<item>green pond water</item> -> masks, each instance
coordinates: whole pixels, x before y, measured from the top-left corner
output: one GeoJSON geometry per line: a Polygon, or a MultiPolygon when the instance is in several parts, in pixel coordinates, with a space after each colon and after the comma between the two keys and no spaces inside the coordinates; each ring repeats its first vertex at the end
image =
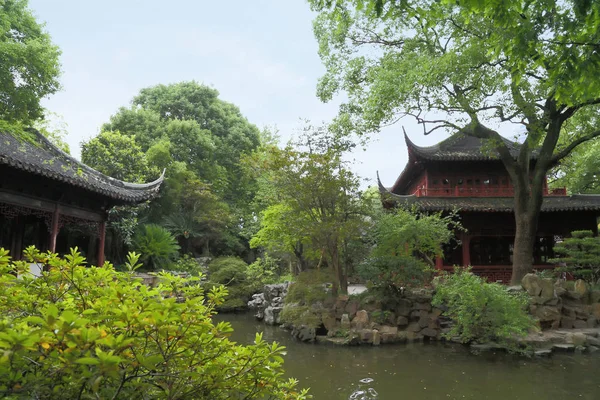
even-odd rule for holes
{"type": "Polygon", "coordinates": [[[301,387],[310,387],[314,399],[339,400],[371,400],[471,399],[508,400],[514,399],[539,400],[579,399],[600,400],[600,354],[585,355],[577,354],[556,354],[544,359],[529,359],[503,354],[472,355],[463,345],[421,344],[348,347],[300,343],[291,338],[289,332],[276,327],[265,326],[249,313],[220,315],[215,318],[231,322],[234,329],[233,340],[245,344],[253,342],[256,332],[262,332],[265,340],[278,342],[288,347],[285,362],[286,375],[299,379],[301,387]]]}

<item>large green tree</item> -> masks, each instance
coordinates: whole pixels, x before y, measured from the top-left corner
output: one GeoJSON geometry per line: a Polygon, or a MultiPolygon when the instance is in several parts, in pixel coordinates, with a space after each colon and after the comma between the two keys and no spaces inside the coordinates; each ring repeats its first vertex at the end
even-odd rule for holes
{"type": "Polygon", "coordinates": [[[320,45],[320,55],[327,69],[318,86],[319,96],[326,101],[342,90],[348,97],[337,121],[340,127],[364,133],[372,132],[405,116],[414,117],[422,126],[425,134],[440,129],[486,139],[502,161],[515,188],[515,212],[516,228],[512,282],[517,283],[532,268],[533,250],[547,171],[579,145],[600,135],[598,124],[584,124],[577,130],[564,130],[570,120],[600,104],[600,2],[573,0],[521,0],[484,2],[475,0],[311,0],[312,8],[319,12],[314,24],[315,33],[320,45]],[[506,143],[501,138],[501,132],[512,133],[516,129],[523,139],[517,156],[513,157],[506,143]],[[566,136],[559,142],[561,132],[566,136]]]}
{"type": "Polygon", "coordinates": [[[60,73],[60,66],[59,61],[60,51],[57,46],[53,44],[50,37],[44,30],[42,25],[38,23],[28,6],[28,0],[0,0],[0,120],[24,122],[28,123],[43,117],[43,109],[40,105],[40,99],[56,92],[59,88],[58,77],[60,73]]]}
{"type": "Polygon", "coordinates": [[[278,247],[293,252],[304,269],[307,246],[312,254],[316,252],[321,255],[333,272],[333,294],[347,293],[347,265],[344,255],[348,242],[358,238],[365,223],[363,205],[359,198],[359,179],[350,169],[343,156],[349,149],[349,143],[324,128],[314,128],[308,125],[297,142],[288,144],[284,149],[273,149],[267,165],[271,172],[267,175],[270,182],[267,192],[271,203],[262,214],[261,227],[252,240],[252,244],[272,248],[278,247]]]}
{"type": "Polygon", "coordinates": [[[119,131],[124,134],[134,136],[145,152],[160,139],[167,139],[171,144],[171,156],[176,161],[186,162],[189,168],[197,174],[200,179],[212,184],[214,189],[229,203],[241,207],[250,201],[253,195],[253,191],[241,170],[239,162],[241,156],[251,151],[259,145],[259,130],[244,117],[236,106],[218,98],[218,91],[207,86],[192,81],[166,85],[159,85],[143,89],[134,97],[130,108],[122,108],[103,126],[103,130],[119,131]]]}
{"type": "Polygon", "coordinates": [[[167,227],[178,239],[184,251],[224,254],[243,254],[248,248],[243,232],[246,226],[252,224],[252,211],[249,206],[256,192],[257,185],[241,166],[240,158],[252,152],[260,143],[260,131],[244,117],[237,107],[220,99],[216,90],[194,82],[182,82],[177,84],[159,85],[144,89],[133,99],[130,107],[119,109],[102,128],[101,135],[83,144],[83,158],[86,163],[112,176],[128,180],[152,180],[165,168],[166,174],[160,197],[154,201],[143,217],[152,222],[167,227]]]}

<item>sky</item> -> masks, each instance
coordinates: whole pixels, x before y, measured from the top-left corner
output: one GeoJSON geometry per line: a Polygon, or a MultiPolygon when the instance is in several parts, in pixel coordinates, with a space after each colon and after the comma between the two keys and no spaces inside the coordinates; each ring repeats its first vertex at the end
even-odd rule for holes
{"type": "MultiPolygon", "coordinates": [[[[227,1],[189,0],[30,0],[29,5],[39,21],[46,23],[46,29],[62,51],[62,90],[43,101],[44,107],[60,116],[67,125],[67,141],[74,156],[80,156],[80,143],[98,134],[101,125],[122,106],[127,106],[140,89],[155,85],[194,80],[219,90],[221,99],[237,105],[248,120],[260,127],[277,127],[284,142],[301,127],[301,119],[308,119],[314,124],[330,121],[337,113],[339,99],[325,105],[316,96],[317,81],[325,70],[318,55],[318,47],[312,31],[313,14],[305,0],[231,0],[227,1]]],[[[397,124],[382,131],[365,150],[359,149],[353,155],[357,163],[353,168],[359,175],[367,180],[364,185],[376,184],[376,170],[386,186],[391,186],[407,163],[407,153],[401,125],[397,124]]],[[[419,127],[411,121],[403,121],[411,140],[420,145],[431,145],[444,138],[443,134],[424,137],[419,127]]]]}

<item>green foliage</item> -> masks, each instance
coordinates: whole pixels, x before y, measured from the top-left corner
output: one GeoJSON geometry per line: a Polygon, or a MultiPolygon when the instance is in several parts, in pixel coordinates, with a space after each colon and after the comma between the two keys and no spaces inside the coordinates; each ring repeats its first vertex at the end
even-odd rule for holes
{"type": "Polygon", "coordinates": [[[305,305],[289,304],[285,304],[280,314],[280,321],[283,323],[290,324],[297,327],[304,325],[310,328],[317,328],[321,326],[322,322],[322,312],[314,310],[311,306],[305,305]]]}
{"type": "Polygon", "coordinates": [[[37,22],[34,15],[28,7],[28,0],[4,0],[0,4],[0,120],[19,121],[27,124],[43,117],[43,109],[40,104],[41,99],[56,92],[60,86],[57,78],[60,74],[60,66],[59,62],[60,50],[51,42],[51,38],[43,29],[43,25],[37,22]]]}
{"type": "Polygon", "coordinates": [[[133,249],[142,254],[142,260],[146,268],[150,270],[170,269],[170,265],[178,257],[179,246],[174,238],[166,229],[157,225],[149,224],[140,227],[133,239],[133,249]]]}
{"type": "Polygon", "coordinates": [[[270,205],[261,215],[261,227],[251,241],[252,246],[263,246],[270,250],[288,251],[297,258],[301,271],[307,268],[307,259],[323,258],[334,273],[332,282],[334,292],[345,292],[347,284],[347,268],[344,257],[345,244],[351,241],[360,239],[365,222],[363,205],[358,195],[359,179],[350,169],[343,155],[352,148],[352,144],[323,127],[306,126],[298,142],[288,144],[284,150],[272,148],[263,161],[265,165],[263,173],[267,181],[264,201],[270,205]]]}
{"type": "MultiPolygon", "coordinates": [[[[306,399],[306,392],[297,390],[295,380],[284,380],[282,367],[284,348],[274,343],[266,343],[258,333],[253,345],[242,346],[230,341],[231,325],[222,322],[215,325],[212,320],[216,305],[221,303],[226,291],[220,288],[204,292],[197,279],[185,279],[164,273],[160,273],[160,284],[155,288],[147,287],[129,273],[117,273],[109,263],[100,268],[83,266],[86,261],[75,251],[61,259],[56,254],[42,253],[29,247],[25,253],[25,261],[11,263],[6,250],[0,250],[0,396],[11,399],[34,398],[212,399],[306,399]],[[29,274],[29,261],[49,266],[38,279],[29,274]]],[[[136,263],[134,254],[129,262],[136,263]]]]}
{"type": "Polygon", "coordinates": [[[592,231],[573,231],[570,238],[566,238],[563,242],[558,244],[554,248],[554,252],[561,257],[549,261],[560,265],[556,270],[559,272],[565,272],[569,273],[578,279],[582,279],[592,284],[596,284],[600,278],[600,236],[594,236],[592,231]]]}
{"type": "Polygon", "coordinates": [[[374,322],[381,324],[385,324],[392,315],[393,314],[389,311],[377,310],[373,312],[372,311],[371,316],[374,322]]]}
{"type": "Polygon", "coordinates": [[[332,296],[326,292],[326,285],[331,282],[334,277],[333,271],[329,269],[317,269],[305,271],[297,275],[296,279],[290,286],[284,302],[288,304],[296,303],[302,305],[312,305],[316,303],[325,301],[332,296]]]}
{"type": "Polygon", "coordinates": [[[280,280],[280,267],[277,260],[266,254],[262,258],[260,257],[254,262],[248,266],[246,272],[247,280],[253,282],[259,282],[264,285],[274,283],[280,280]]]}
{"type": "Polygon", "coordinates": [[[227,287],[228,295],[224,303],[217,308],[221,311],[231,311],[242,308],[246,308],[247,302],[251,299],[252,295],[258,292],[263,286],[261,282],[249,280],[247,273],[248,265],[241,258],[228,256],[230,257],[220,257],[215,259],[209,263],[208,268],[209,275],[208,278],[208,285],[222,285],[227,287]]]}
{"type": "Polygon", "coordinates": [[[234,285],[246,282],[246,272],[248,265],[241,259],[237,257],[219,257],[210,262],[208,266],[209,276],[211,282],[228,285],[234,285]]]}
{"type": "Polygon", "coordinates": [[[359,267],[359,273],[365,280],[370,281],[373,286],[391,295],[398,293],[401,287],[418,286],[429,283],[432,277],[434,258],[442,255],[442,246],[450,241],[454,235],[454,231],[462,229],[453,214],[445,216],[438,214],[424,214],[399,208],[393,212],[382,211],[376,214],[374,225],[370,233],[373,246],[369,256],[359,267]]]}
{"type": "Polygon", "coordinates": [[[506,346],[510,349],[517,350],[514,344],[515,339],[525,336],[534,325],[533,320],[526,310],[528,303],[528,296],[522,293],[508,293],[505,286],[494,283],[489,283],[464,268],[456,268],[453,274],[448,273],[436,278],[436,291],[432,303],[436,307],[448,307],[444,314],[452,319],[454,324],[446,337],[460,337],[463,343],[474,342],[497,342],[506,346]]]}
{"type": "Polygon", "coordinates": [[[246,225],[253,225],[255,217],[250,206],[256,193],[256,183],[241,166],[239,159],[260,145],[259,130],[244,118],[237,107],[220,99],[216,90],[193,81],[144,88],[132,101],[131,107],[119,109],[102,128],[102,133],[84,145],[83,159],[89,165],[112,176],[134,181],[155,179],[162,170],[166,169],[165,180],[161,188],[161,196],[150,204],[150,208],[143,216],[150,222],[166,226],[176,237],[187,254],[244,254],[247,250],[246,225]]]}
{"type": "Polygon", "coordinates": [[[97,136],[82,144],[82,148],[81,152],[82,162],[93,167],[104,174],[120,180],[137,183],[144,183],[156,179],[160,173],[157,168],[151,168],[148,164],[146,156],[142,149],[136,142],[135,137],[124,135],[117,131],[104,131],[97,136]]]}
{"type": "MultiPolygon", "coordinates": [[[[597,139],[585,146],[581,146],[576,149],[566,158],[562,160],[560,164],[554,171],[554,178],[550,184],[554,188],[566,187],[572,194],[583,193],[587,194],[600,193],[600,140],[597,139]]],[[[585,122],[598,123],[597,111],[585,122]]]]}
{"type": "Polygon", "coordinates": [[[184,255],[180,257],[175,263],[171,265],[171,270],[178,272],[185,272],[189,273],[194,276],[204,275],[205,271],[201,264],[193,257],[188,254],[184,254],[184,255]]]}

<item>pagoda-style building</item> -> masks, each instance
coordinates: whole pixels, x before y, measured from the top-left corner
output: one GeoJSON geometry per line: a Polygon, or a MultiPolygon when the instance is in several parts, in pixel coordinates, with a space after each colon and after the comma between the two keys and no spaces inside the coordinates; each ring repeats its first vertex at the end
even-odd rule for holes
{"type": "MultiPolygon", "coordinates": [[[[456,265],[464,266],[471,265],[475,274],[486,277],[488,281],[510,283],[515,229],[513,187],[508,174],[495,151],[486,146],[482,139],[456,134],[434,146],[422,147],[414,145],[405,134],[409,158],[408,163],[392,187],[388,189],[378,182],[384,206],[389,207],[398,206],[413,207],[426,212],[446,212],[457,211],[466,232],[457,233],[456,240],[445,248],[444,257],[436,259],[436,269],[451,270],[456,265]]],[[[544,269],[554,267],[547,261],[554,257],[553,245],[576,230],[590,230],[598,235],[598,224],[597,219],[600,214],[600,195],[568,195],[565,188],[549,190],[546,183],[544,189],[544,197],[538,227],[534,251],[534,269],[544,269]]],[[[520,145],[505,139],[506,143],[516,158],[520,145]]]]}
{"type": "Polygon", "coordinates": [[[10,250],[13,257],[19,259],[24,248],[34,244],[38,249],[67,254],[70,248],[77,246],[92,264],[100,265],[104,263],[105,234],[108,211],[114,206],[135,204],[147,201],[157,195],[165,174],[149,184],[139,184],[124,182],[107,176],[81,163],[59,149],[37,131],[29,130],[18,134],[0,132],[0,247],[10,250]]]}

